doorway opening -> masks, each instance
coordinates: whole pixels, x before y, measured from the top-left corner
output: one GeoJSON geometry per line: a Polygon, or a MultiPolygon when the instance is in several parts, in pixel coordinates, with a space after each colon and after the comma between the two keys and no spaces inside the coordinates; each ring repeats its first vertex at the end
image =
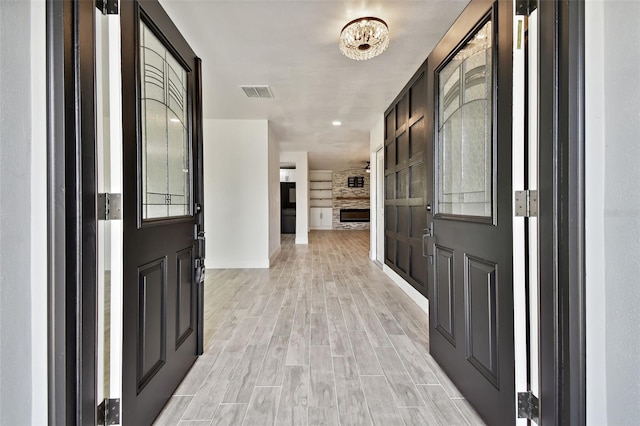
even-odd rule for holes
{"type": "Polygon", "coordinates": [[[296,234],[296,167],[289,165],[281,165],[280,172],[280,200],[281,230],[281,234],[296,234]]]}

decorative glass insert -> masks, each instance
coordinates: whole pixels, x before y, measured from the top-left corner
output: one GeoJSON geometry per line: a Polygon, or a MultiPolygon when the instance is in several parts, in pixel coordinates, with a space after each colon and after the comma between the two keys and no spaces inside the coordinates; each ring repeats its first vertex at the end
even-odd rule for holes
{"type": "Polygon", "coordinates": [[[141,144],[142,220],[184,216],[191,215],[191,158],[187,72],[184,68],[145,24],[141,21],[140,28],[141,128],[141,144]]]}
{"type": "Polygon", "coordinates": [[[438,155],[437,214],[485,217],[492,216],[492,59],[492,24],[490,20],[479,29],[453,57],[438,72],[438,155]]]}

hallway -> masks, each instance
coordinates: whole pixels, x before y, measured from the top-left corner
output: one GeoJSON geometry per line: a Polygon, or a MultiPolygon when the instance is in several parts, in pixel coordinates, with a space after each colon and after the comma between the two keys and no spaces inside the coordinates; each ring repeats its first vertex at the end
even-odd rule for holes
{"type": "Polygon", "coordinates": [[[369,231],[311,231],[309,245],[295,245],[293,236],[283,236],[281,251],[271,269],[207,270],[205,289],[205,354],[199,358],[156,421],[156,425],[384,425],[478,425],[482,422],[428,353],[428,316],[368,258],[369,231]]]}

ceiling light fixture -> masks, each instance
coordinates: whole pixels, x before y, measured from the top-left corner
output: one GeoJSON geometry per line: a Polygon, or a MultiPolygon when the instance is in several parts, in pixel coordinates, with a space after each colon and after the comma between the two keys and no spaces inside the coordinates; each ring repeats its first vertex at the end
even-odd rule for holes
{"type": "Polygon", "coordinates": [[[332,125],[335,126],[341,126],[342,124],[342,122],[340,121],[335,120],[337,121],[332,121],[332,125]]]}
{"type": "Polygon", "coordinates": [[[355,60],[365,60],[370,59],[380,54],[388,47],[389,41],[388,26],[383,20],[373,17],[363,17],[354,20],[345,25],[341,31],[339,44],[340,50],[345,56],[355,60]]]}

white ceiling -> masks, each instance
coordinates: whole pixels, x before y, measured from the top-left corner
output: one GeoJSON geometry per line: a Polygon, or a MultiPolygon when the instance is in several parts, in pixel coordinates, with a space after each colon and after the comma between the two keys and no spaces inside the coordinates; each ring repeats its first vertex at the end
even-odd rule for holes
{"type": "Polygon", "coordinates": [[[219,119],[268,119],[279,142],[281,151],[309,151],[310,169],[328,169],[337,170],[364,166],[369,157],[369,132],[382,117],[383,113],[465,7],[469,0],[380,1],[376,0],[349,1],[321,0],[274,1],[160,0],[163,6],[203,63],[203,87],[204,117],[219,119]],[[390,47],[379,56],[367,61],[354,61],[342,55],[337,44],[340,31],[348,21],[362,16],[376,16],[386,21],[390,31],[390,47]],[[270,85],[275,99],[250,99],[240,89],[240,85],[270,85]],[[334,119],[344,123],[339,127],[331,126],[334,119]]]}

